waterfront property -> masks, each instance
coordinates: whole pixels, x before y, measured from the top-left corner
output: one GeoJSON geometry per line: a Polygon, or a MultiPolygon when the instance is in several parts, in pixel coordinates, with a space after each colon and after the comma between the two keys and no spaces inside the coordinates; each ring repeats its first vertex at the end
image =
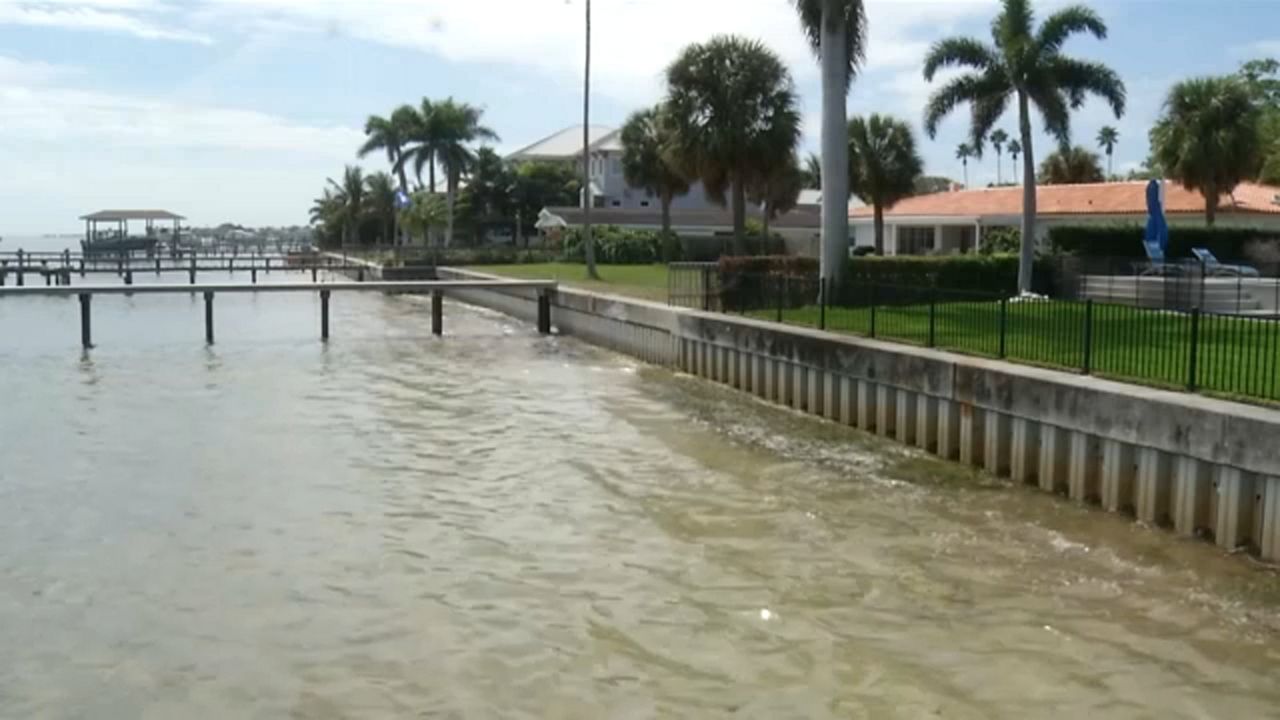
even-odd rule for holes
{"type": "Polygon", "coordinates": [[[180,224],[184,217],[169,210],[103,210],[81,216],[85,223],[85,235],[82,246],[84,253],[122,254],[140,251],[151,253],[162,240],[166,241],[175,252],[180,242],[180,224]],[[129,228],[129,221],[142,221],[144,226],[143,235],[132,235],[129,228]],[[157,222],[171,223],[171,228],[160,227],[157,222]],[[106,224],[109,229],[104,230],[100,226],[106,224]]]}
{"type": "MultiPolygon", "coordinates": [[[[935,193],[906,198],[885,211],[885,255],[953,254],[975,252],[986,231],[993,228],[1017,228],[1021,219],[1022,187],[1014,186],[935,193]]],[[[1051,228],[1060,225],[1087,225],[1144,224],[1147,218],[1146,181],[1037,186],[1037,242],[1044,243],[1051,228]]],[[[1280,188],[1243,182],[1231,194],[1223,196],[1217,216],[1216,227],[1260,229],[1280,233],[1280,188]]],[[[1204,226],[1205,203],[1201,195],[1171,181],[1165,181],[1165,212],[1169,225],[1204,226]]],[[[874,231],[871,207],[853,208],[850,214],[854,245],[861,247],[874,247],[874,231]]]]}

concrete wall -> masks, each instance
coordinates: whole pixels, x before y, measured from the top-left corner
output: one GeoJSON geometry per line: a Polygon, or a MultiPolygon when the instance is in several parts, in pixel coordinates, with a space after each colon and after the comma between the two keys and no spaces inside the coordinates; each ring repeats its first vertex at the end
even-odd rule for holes
{"type": "MultiPolygon", "coordinates": [[[[560,288],[553,295],[552,321],[561,333],[733,387],[765,399],[922,448],[929,452],[1152,524],[1168,526],[1178,535],[1212,537],[1222,548],[1250,547],[1267,560],[1280,560],[1280,447],[1280,411],[1271,409],[936,351],[560,288]]],[[[459,299],[533,321],[536,315],[534,291],[454,293],[459,299]]],[[[441,269],[441,278],[476,277],[464,270],[441,269]]]]}

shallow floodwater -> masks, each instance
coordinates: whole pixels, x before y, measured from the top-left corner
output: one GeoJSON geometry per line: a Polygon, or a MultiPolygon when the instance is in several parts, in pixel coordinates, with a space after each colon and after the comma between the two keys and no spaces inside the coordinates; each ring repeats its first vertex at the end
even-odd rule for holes
{"type": "Polygon", "coordinates": [[[0,299],[0,717],[102,718],[671,717],[819,718],[824,717],[1268,717],[1280,706],[1280,578],[1250,561],[1052,497],[992,481],[878,440],[565,339],[540,337],[526,324],[461,305],[446,305],[444,340],[430,337],[427,307],[418,299],[334,294],[333,341],[318,342],[318,300],[306,294],[217,298],[217,346],[204,348],[200,299],[184,295],[94,299],[96,350],[81,356],[74,300],[0,299]]]}

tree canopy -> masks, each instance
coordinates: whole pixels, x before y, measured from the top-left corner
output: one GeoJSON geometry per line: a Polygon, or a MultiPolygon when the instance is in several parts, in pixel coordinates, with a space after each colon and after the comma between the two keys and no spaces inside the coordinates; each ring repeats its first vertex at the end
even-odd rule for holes
{"type": "Polygon", "coordinates": [[[1047,156],[1040,165],[1039,181],[1044,184],[1054,185],[1063,184],[1078,184],[1100,182],[1105,179],[1098,155],[1081,146],[1061,148],[1047,156]]]}

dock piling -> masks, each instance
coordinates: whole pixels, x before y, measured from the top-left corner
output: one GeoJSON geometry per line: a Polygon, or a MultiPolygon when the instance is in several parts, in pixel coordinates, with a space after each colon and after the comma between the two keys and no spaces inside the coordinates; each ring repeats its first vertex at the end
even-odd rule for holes
{"type": "Polygon", "coordinates": [[[443,296],[442,292],[435,289],[432,293],[431,322],[432,326],[432,334],[438,336],[442,335],[442,304],[443,296]]]}
{"type": "Polygon", "coordinates": [[[213,301],[214,293],[207,291],[203,293],[205,316],[205,333],[206,343],[210,345],[214,344],[213,313],[213,301]]]}
{"type": "Polygon", "coordinates": [[[319,294],[321,303],[321,340],[326,342],[329,338],[329,314],[330,290],[321,290],[319,294]]]}
{"type": "Polygon", "coordinates": [[[550,296],[546,290],[542,290],[538,291],[537,322],[538,332],[542,334],[549,334],[551,331],[551,325],[550,296]]]}
{"type": "Polygon", "coordinates": [[[81,323],[81,340],[83,348],[88,349],[92,347],[91,338],[91,295],[87,293],[82,293],[78,295],[80,307],[81,323]]]}

